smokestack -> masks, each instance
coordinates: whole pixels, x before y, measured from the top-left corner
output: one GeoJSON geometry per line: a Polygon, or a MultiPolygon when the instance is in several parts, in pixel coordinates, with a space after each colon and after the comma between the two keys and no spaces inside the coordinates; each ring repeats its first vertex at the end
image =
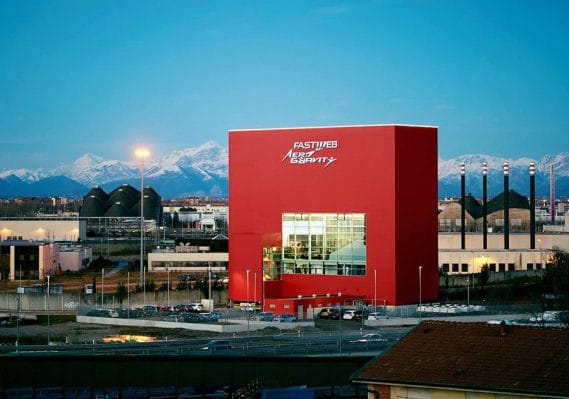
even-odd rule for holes
{"type": "Polygon", "coordinates": [[[506,161],[503,166],[504,180],[504,249],[509,249],[509,163],[506,161]]]}
{"type": "Polygon", "coordinates": [[[465,164],[466,163],[462,162],[460,171],[461,175],[461,249],[465,250],[465,230],[466,232],[465,225],[465,164]]]}
{"type": "Polygon", "coordinates": [[[554,170],[554,166],[552,163],[550,166],[550,209],[551,221],[553,225],[555,222],[555,181],[554,170]]]}
{"type": "Polygon", "coordinates": [[[535,162],[530,162],[529,168],[530,178],[530,249],[535,249],[535,162]]]}
{"type": "Polygon", "coordinates": [[[488,231],[487,224],[487,162],[483,162],[482,172],[483,178],[483,227],[482,225],[483,233],[483,249],[487,249],[487,229],[488,231]]]}

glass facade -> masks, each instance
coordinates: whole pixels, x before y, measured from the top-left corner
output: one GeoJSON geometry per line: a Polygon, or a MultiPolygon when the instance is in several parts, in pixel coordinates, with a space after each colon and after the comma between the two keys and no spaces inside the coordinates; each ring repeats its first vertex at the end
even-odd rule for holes
{"type": "Polygon", "coordinates": [[[280,260],[280,273],[307,274],[349,275],[365,275],[366,257],[366,215],[359,213],[284,213],[282,217],[282,244],[280,260]]]}

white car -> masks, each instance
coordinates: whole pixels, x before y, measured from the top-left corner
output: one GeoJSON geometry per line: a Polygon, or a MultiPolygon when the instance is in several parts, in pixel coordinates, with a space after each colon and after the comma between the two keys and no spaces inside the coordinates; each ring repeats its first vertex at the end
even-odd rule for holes
{"type": "Polygon", "coordinates": [[[379,313],[380,312],[370,312],[368,316],[368,320],[377,320],[388,319],[389,317],[387,315],[379,313]]]}
{"type": "Polygon", "coordinates": [[[191,311],[198,312],[202,311],[203,309],[203,305],[200,303],[190,303],[189,306],[191,310],[191,311]]]}
{"type": "Polygon", "coordinates": [[[374,333],[370,333],[372,334],[366,334],[364,335],[360,338],[355,341],[355,342],[360,343],[381,342],[387,342],[388,340],[380,334],[374,333]]]}
{"type": "Polygon", "coordinates": [[[346,311],[345,311],[342,317],[343,319],[348,320],[353,320],[355,316],[356,312],[355,310],[348,310],[346,311]]]}

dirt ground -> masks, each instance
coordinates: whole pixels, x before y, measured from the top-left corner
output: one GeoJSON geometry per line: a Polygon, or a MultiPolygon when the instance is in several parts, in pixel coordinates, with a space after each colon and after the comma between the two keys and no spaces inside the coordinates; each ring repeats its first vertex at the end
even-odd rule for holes
{"type": "MultiPolygon", "coordinates": [[[[83,344],[97,342],[102,342],[103,337],[123,334],[151,336],[160,339],[188,339],[201,337],[214,334],[180,329],[165,329],[112,326],[93,324],[80,323],[73,321],[67,321],[63,322],[50,323],[49,329],[50,341],[58,343],[79,344],[83,344]]],[[[25,345],[30,344],[47,344],[48,328],[46,321],[43,319],[41,323],[29,324],[23,324],[19,326],[19,331],[20,343],[25,345]]],[[[0,344],[11,344],[15,343],[17,334],[17,326],[12,325],[0,327],[0,344]]]]}

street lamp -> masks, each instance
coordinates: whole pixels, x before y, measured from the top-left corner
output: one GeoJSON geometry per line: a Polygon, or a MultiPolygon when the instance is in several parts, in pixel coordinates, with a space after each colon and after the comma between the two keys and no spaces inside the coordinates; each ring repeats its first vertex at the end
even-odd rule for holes
{"type": "Polygon", "coordinates": [[[16,298],[17,308],[16,328],[17,337],[16,338],[16,351],[19,351],[19,328],[20,308],[20,294],[21,296],[20,290],[18,290],[16,298]]]}
{"type": "Polygon", "coordinates": [[[168,264],[166,265],[167,277],[167,305],[169,309],[170,307],[170,269],[168,264]]]}
{"type": "Polygon", "coordinates": [[[210,312],[213,311],[212,289],[212,285],[211,278],[212,280],[211,267],[211,262],[208,262],[208,300],[210,301],[209,304],[209,309],[208,309],[210,312]]]}
{"type": "Polygon", "coordinates": [[[127,297],[128,299],[127,318],[130,319],[130,281],[130,273],[128,270],[127,275],[127,297]]]}
{"type": "Polygon", "coordinates": [[[423,266],[419,266],[419,304],[420,318],[422,318],[422,270],[423,266]]]}
{"type": "Polygon", "coordinates": [[[470,277],[468,273],[467,277],[466,282],[467,280],[467,307],[469,307],[469,302],[470,294],[469,296],[470,286],[470,277]]]}
{"type": "Polygon", "coordinates": [[[248,268],[246,271],[246,297],[247,305],[245,309],[246,309],[247,327],[247,336],[249,337],[250,332],[249,319],[249,275],[250,271],[248,268]]]}
{"type": "Polygon", "coordinates": [[[102,268],[101,273],[102,278],[101,289],[101,307],[103,310],[104,306],[104,272],[104,268],[102,268]]]}
{"type": "Polygon", "coordinates": [[[144,159],[150,155],[150,151],[146,148],[140,147],[135,150],[135,154],[137,158],[139,158],[141,162],[140,167],[141,180],[140,195],[140,284],[144,289],[144,303],[145,301],[145,285],[144,266],[143,262],[144,250],[144,204],[143,206],[144,196],[143,192],[144,184],[144,159]]]}
{"type": "Polygon", "coordinates": [[[378,270],[374,269],[374,312],[377,312],[377,271],[378,270]]]}
{"type": "Polygon", "coordinates": [[[47,275],[47,324],[47,338],[48,336],[47,342],[49,346],[50,343],[50,309],[49,311],[50,303],[50,275],[47,275]]]}
{"type": "Polygon", "coordinates": [[[342,304],[341,299],[342,293],[340,292],[338,292],[339,304],[339,335],[340,333],[339,341],[339,354],[341,357],[342,353],[342,317],[343,319],[342,310],[342,304]]]}

